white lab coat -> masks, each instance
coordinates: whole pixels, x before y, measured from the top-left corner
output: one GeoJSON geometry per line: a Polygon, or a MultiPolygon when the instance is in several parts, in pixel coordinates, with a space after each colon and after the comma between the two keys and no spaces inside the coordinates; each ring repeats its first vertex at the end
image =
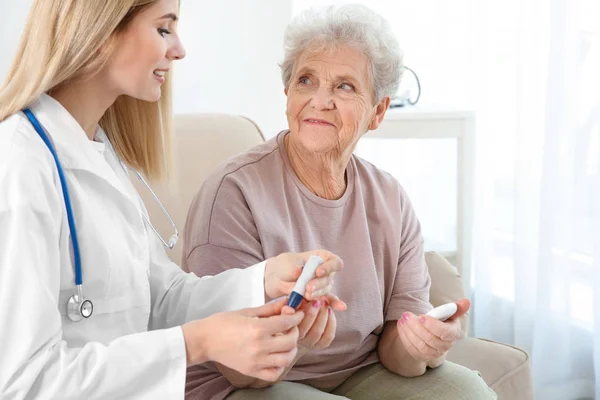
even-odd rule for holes
{"type": "Polygon", "coordinates": [[[169,261],[162,244],[151,229],[145,225],[142,215],[145,210],[103,132],[96,135],[105,144],[90,141],[78,124],[59,102],[44,94],[31,109],[53,141],[64,169],[73,205],[81,251],[84,297],[93,301],[94,312],[91,318],[73,324],[66,316],[66,302],[76,291],[67,219],[58,173],[50,152],[24,115],[19,113],[0,123],[0,399],[171,399],[184,397],[186,354],[180,325],[187,321],[208,316],[216,312],[260,305],[264,302],[264,262],[243,270],[231,270],[217,276],[199,279],[194,275],[185,273],[169,261]]]}

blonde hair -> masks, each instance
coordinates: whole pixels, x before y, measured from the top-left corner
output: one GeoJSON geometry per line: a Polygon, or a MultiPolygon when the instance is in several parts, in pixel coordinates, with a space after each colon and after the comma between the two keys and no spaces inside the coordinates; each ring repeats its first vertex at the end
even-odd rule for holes
{"type": "MultiPolygon", "coordinates": [[[[50,92],[61,85],[91,76],[99,72],[109,58],[120,33],[126,29],[130,21],[141,11],[156,0],[35,0],[29,15],[15,60],[0,91],[0,121],[35,103],[42,94],[50,92]]],[[[121,95],[100,120],[100,125],[106,132],[119,157],[130,166],[152,179],[164,177],[169,161],[172,130],[171,113],[171,87],[169,74],[167,74],[160,101],[155,103],[148,102],[121,95]]]]}

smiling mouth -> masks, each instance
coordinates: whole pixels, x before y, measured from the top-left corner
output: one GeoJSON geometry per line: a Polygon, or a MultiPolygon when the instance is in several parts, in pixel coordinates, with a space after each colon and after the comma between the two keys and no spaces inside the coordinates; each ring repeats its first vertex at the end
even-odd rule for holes
{"type": "Polygon", "coordinates": [[[320,125],[330,126],[334,126],[333,124],[327,121],[318,119],[312,119],[308,118],[310,119],[304,119],[304,122],[309,124],[320,125]]]}

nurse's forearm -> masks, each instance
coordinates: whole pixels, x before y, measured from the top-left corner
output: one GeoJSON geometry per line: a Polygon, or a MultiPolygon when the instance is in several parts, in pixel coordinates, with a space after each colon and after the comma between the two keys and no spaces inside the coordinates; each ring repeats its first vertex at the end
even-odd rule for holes
{"type": "Polygon", "coordinates": [[[399,336],[395,321],[390,321],[386,323],[378,344],[378,353],[380,361],[387,369],[403,377],[413,377],[423,375],[427,367],[427,363],[415,360],[406,350],[399,336]]]}

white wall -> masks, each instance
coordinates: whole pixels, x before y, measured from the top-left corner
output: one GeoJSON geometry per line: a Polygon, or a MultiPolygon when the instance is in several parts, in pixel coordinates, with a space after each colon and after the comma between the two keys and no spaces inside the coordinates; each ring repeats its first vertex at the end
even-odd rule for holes
{"type": "Polygon", "coordinates": [[[32,0],[0,0],[0,15],[3,21],[0,25],[0,81],[3,81],[11,65],[19,43],[20,38],[32,0]]]}
{"type": "MultiPolygon", "coordinates": [[[[479,0],[428,1],[406,0],[292,0],[292,14],[296,15],[307,8],[352,3],[364,4],[385,17],[389,21],[403,51],[405,64],[417,72],[422,85],[422,94],[419,105],[433,104],[444,107],[471,109],[474,105],[472,93],[474,69],[472,63],[474,38],[472,36],[472,8],[479,0]]],[[[417,91],[413,76],[406,72],[399,92],[410,90],[414,99],[417,91]]]]}
{"type": "MultiPolygon", "coordinates": [[[[286,127],[285,114],[285,98],[280,78],[278,64],[283,56],[283,31],[291,16],[291,0],[231,0],[216,2],[193,0],[182,1],[180,32],[187,51],[187,58],[177,63],[175,68],[174,105],[175,113],[213,112],[239,114],[246,116],[256,121],[268,138],[286,127]]],[[[32,0],[0,0],[0,12],[4,22],[0,26],[0,78],[4,79],[12,62],[32,0]]]]}
{"type": "Polygon", "coordinates": [[[180,29],[187,51],[187,58],[180,62],[176,70],[175,93],[175,109],[176,113],[199,112],[225,112],[245,115],[257,122],[268,138],[287,126],[285,118],[285,102],[278,64],[283,59],[283,31],[291,16],[290,0],[229,0],[221,2],[212,2],[192,0],[182,2],[180,29]]]}

